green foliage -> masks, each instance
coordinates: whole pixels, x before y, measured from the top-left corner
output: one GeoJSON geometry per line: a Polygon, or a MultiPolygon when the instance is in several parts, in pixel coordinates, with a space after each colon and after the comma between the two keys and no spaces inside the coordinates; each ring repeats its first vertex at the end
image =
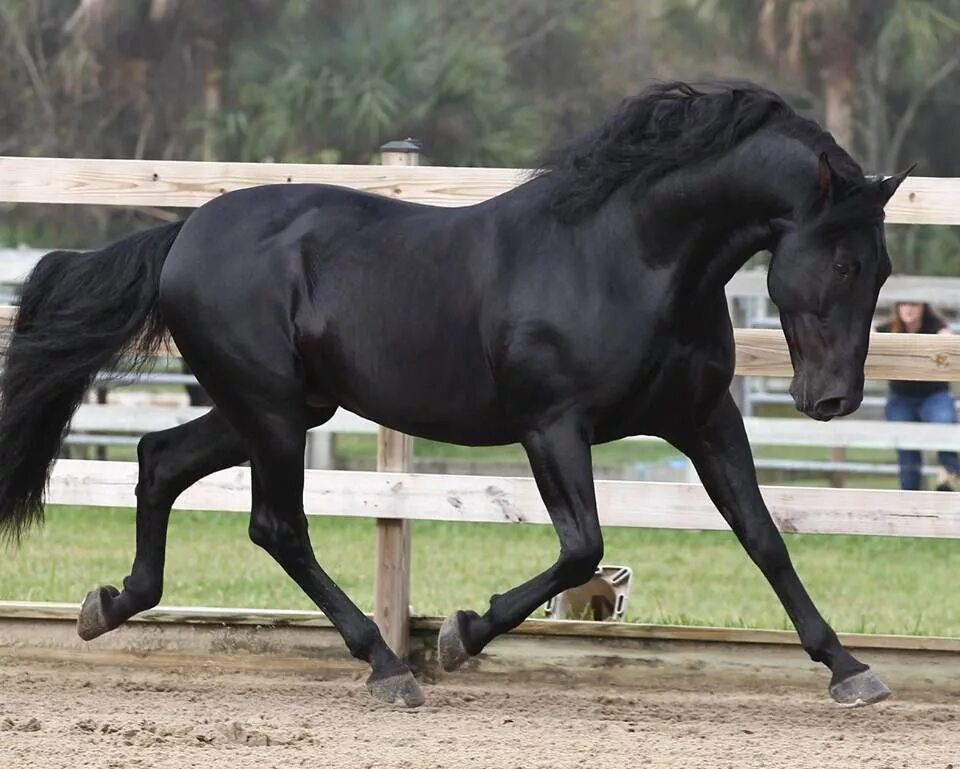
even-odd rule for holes
{"type": "Polygon", "coordinates": [[[890,225],[886,227],[888,249],[896,274],[919,275],[957,276],[960,271],[960,228],[945,226],[915,225],[890,225]]]}
{"type": "Polygon", "coordinates": [[[960,2],[956,0],[898,0],[894,6],[881,29],[878,39],[879,46],[885,50],[896,54],[896,58],[888,62],[892,74],[903,84],[921,85],[931,72],[942,64],[945,51],[952,48],[955,53],[960,43],[960,2]]]}
{"type": "Polygon", "coordinates": [[[227,85],[236,104],[218,119],[224,154],[246,160],[262,159],[370,162],[382,142],[410,135],[424,141],[426,153],[436,162],[475,165],[513,165],[529,159],[541,136],[535,113],[524,107],[511,86],[502,51],[494,42],[472,39],[466,29],[444,29],[436,1],[420,0],[388,6],[378,16],[362,14],[344,19],[336,34],[324,33],[319,20],[309,24],[300,14],[289,14],[279,28],[267,36],[250,39],[238,47],[227,85]]]}

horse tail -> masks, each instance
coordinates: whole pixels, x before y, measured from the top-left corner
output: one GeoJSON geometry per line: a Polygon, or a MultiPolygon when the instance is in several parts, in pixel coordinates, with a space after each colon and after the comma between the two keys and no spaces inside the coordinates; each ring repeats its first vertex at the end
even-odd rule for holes
{"type": "Polygon", "coordinates": [[[52,465],[62,445],[70,420],[100,369],[117,363],[125,350],[131,351],[133,367],[140,368],[163,341],[164,325],[158,303],[160,273],[167,254],[183,225],[183,221],[140,232],[93,252],[54,251],[42,257],[21,288],[17,315],[4,352],[4,366],[0,379],[0,540],[18,541],[25,528],[42,521],[44,495],[52,465]]]}

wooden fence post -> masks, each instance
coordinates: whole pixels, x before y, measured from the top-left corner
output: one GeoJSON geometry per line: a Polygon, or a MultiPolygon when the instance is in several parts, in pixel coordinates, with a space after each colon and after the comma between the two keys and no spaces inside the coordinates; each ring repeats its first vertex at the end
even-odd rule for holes
{"type": "MultiPolygon", "coordinates": [[[[833,462],[840,463],[846,461],[847,457],[846,447],[841,446],[831,447],[830,457],[833,462]]],[[[831,485],[835,488],[843,488],[845,485],[845,472],[841,469],[837,469],[830,475],[831,485]]]]}
{"type": "Polygon", "coordinates": [[[305,466],[309,469],[320,469],[325,470],[334,469],[335,447],[335,434],[327,431],[309,430],[307,434],[307,441],[305,453],[305,466]]]}
{"type": "MultiPolygon", "coordinates": [[[[402,657],[407,656],[409,643],[409,607],[411,554],[410,523],[405,520],[377,519],[376,524],[376,557],[374,618],[386,642],[395,653],[402,657]]],[[[409,472],[412,467],[412,437],[380,426],[378,437],[377,470],[383,472],[409,472]]],[[[419,146],[411,140],[387,143],[381,147],[381,164],[386,165],[419,165],[419,146]]]]}

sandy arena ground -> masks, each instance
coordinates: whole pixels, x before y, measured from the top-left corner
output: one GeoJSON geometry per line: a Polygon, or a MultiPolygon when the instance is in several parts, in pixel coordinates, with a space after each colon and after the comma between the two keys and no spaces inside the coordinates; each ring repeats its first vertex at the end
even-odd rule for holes
{"type": "Polygon", "coordinates": [[[460,767],[500,769],[662,767],[672,769],[775,768],[960,769],[960,692],[938,692],[922,699],[898,699],[865,709],[845,710],[833,706],[823,691],[780,687],[765,691],[711,690],[707,680],[699,692],[687,682],[685,691],[658,682],[645,689],[554,686],[526,683],[457,683],[455,678],[425,688],[428,703],[418,711],[398,711],[373,704],[359,680],[206,668],[176,669],[114,668],[78,663],[40,662],[0,656],[0,768],[13,769],[148,767],[154,769],[312,767],[415,769],[460,767]]]}

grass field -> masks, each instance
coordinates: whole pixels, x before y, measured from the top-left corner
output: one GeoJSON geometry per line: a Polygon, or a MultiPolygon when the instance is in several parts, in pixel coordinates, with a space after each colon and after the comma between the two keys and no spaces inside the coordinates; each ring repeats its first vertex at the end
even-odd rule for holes
{"type": "MultiPolygon", "coordinates": [[[[787,542],[802,577],[824,614],[840,631],[960,636],[960,541],[830,536],[790,535],[787,542]]],[[[629,609],[630,620],[647,622],[774,628],[790,627],[770,589],[730,533],[608,529],[605,563],[632,566],[635,576],[629,609]]],[[[416,614],[444,615],[457,608],[485,609],[489,596],[517,584],[554,560],[557,542],[550,527],[496,524],[413,523],[413,609],[416,614]]],[[[314,608],[274,562],[247,540],[245,514],[175,512],[171,522],[164,604],[275,608],[314,608]]],[[[118,584],[129,568],[134,540],[133,511],[50,507],[44,530],[30,533],[19,550],[5,552],[0,560],[0,599],[77,602],[89,588],[108,582],[118,584]]],[[[371,610],[374,557],[374,522],[361,519],[316,518],[311,521],[311,532],[320,562],[363,609],[371,610]]]]}

